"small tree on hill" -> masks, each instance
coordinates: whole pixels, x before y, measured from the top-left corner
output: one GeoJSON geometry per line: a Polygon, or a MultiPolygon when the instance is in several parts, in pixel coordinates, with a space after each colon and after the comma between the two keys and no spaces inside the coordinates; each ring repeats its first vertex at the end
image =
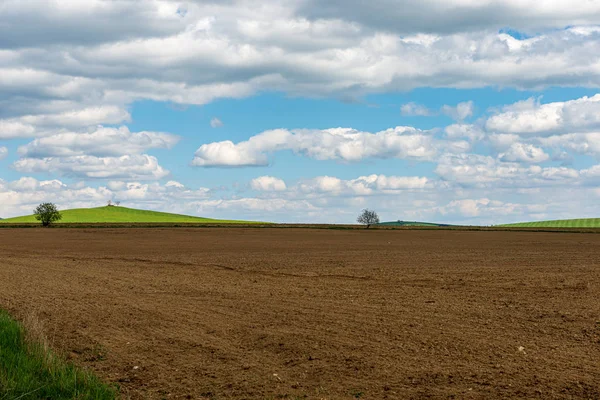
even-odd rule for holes
{"type": "Polygon", "coordinates": [[[367,229],[372,225],[380,222],[379,218],[376,212],[372,210],[366,209],[364,209],[358,217],[357,220],[358,223],[365,225],[367,229]]]}
{"type": "Polygon", "coordinates": [[[43,203],[35,208],[34,213],[36,220],[41,221],[42,225],[46,227],[53,223],[62,219],[62,216],[55,204],[51,203],[43,203]]]}

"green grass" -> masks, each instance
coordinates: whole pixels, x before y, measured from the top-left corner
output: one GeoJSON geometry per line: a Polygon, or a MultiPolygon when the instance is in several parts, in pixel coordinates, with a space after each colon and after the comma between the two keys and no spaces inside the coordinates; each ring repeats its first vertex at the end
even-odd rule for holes
{"type": "MultiPolygon", "coordinates": [[[[62,218],[58,223],[253,223],[248,221],[221,220],[160,212],[134,209],[118,206],[103,206],[105,207],[73,209],[61,211],[62,218]]],[[[41,223],[32,215],[12,218],[0,220],[0,224],[9,223],[41,223]]]]}
{"type": "Polygon", "coordinates": [[[600,218],[590,218],[586,219],[575,219],[563,220],[541,221],[498,225],[500,227],[512,227],[535,228],[600,228],[600,218]]]}
{"type": "Polygon", "coordinates": [[[23,326],[14,320],[4,311],[0,309],[0,399],[13,400],[52,399],[57,400],[76,399],[112,400],[117,399],[117,390],[103,383],[96,377],[87,371],[80,369],[58,357],[39,343],[33,343],[28,340],[23,326]]]}
{"type": "Polygon", "coordinates": [[[438,227],[451,226],[453,225],[441,224],[424,222],[412,221],[392,221],[390,222],[385,222],[377,224],[377,225],[382,226],[408,226],[408,227],[412,226],[419,227],[419,226],[426,227],[438,227]]]}

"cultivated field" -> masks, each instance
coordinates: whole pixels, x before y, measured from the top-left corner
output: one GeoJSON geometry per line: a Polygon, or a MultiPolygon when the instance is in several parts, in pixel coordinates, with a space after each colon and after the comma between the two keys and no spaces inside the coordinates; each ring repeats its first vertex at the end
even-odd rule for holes
{"type": "Polygon", "coordinates": [[[498,225],[504,227],[532,228],[546,227],[553,228],[600,228],[600,218],[589,218],[585,219],[574,219],[562,220],[540,221],[517,223],[512,224],[498,225]]]}
{"type": "Polygon", "coordinates": [[[79,364],[93,368],[105,381],[118,382],[125,399],[215,398],[262,399],[385,399],[435,398],[478,399],[534,398],[546,399],[599,399],[600,391],[600,235],[578,233],[406,230],[343,230],[222,228],[186,229],[30,229],[0,229],[0,306],[18,317],[37,315],[51,344],[79,364]]]}

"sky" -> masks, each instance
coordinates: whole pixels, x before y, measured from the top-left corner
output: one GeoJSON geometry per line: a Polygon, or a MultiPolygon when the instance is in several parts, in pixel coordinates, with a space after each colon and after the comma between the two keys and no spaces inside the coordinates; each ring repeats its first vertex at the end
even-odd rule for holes
{"type": "Polygon", "coordinates": [[[549,0],[263,0],[3,0],[0,4],[0,218],[29,214],[38,203],[50,201],[61,209],[102,206],[112,199],[123,206],[216,218],[313,223],[353,223],[363,208],[375,209],[382,221],[409,220],[485,225],[534,220],[600,217],[600,0],[549,0]]]}

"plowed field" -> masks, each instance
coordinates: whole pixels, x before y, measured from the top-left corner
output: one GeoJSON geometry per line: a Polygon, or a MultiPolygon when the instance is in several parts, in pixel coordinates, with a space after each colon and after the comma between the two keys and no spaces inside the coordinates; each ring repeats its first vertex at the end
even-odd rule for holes
{"type": "Polygon", "coordinates": [[[0,305],[18,318],[36,316],[53,347],[81,365],[88,366],[107,381],[118,382],[125,399],[195,398],[278,399],[418,399],[422,398],[491,399],[520,398],[561,399],[600,399],[600,234],[513,232],[339,230],[226,228],[178,229],[8,229],[0,230],[0,305]]]}

